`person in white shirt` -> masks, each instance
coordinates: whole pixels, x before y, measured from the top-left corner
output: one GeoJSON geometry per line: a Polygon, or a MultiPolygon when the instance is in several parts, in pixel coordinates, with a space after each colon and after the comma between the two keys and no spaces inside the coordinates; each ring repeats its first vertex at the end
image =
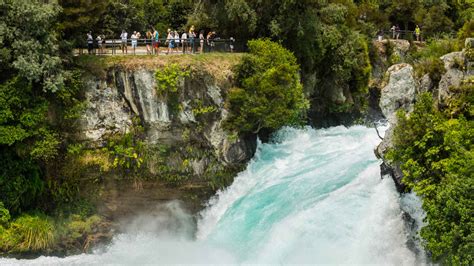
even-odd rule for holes
{"type": "Polygon", "coordinates": [[[180,37],[177,31],[174,31],[174,38],[175,42],[174,49],[175,47],[175,52],[178,52],[178,50],[180,43],[180,37]]]}
{"type": "Polygon", "coordinates": [[[204,36],[204,32],[205,31],[201,30],[199,35],[200,43],[200,53],[203,53],[204,41],[205,37],[204,36]]]}
{"type": "Polygon", "coordinates": [[[124,51],[127,55],[128,54],[128,50],[127,43],[128,33],[123,30],[121,36],[120,34],[121,41],[121,45],[122,53],[124,53],[124,51]]]}
{"type": "Polygon", "coordinates": [[[103,39],[101,35],[98,35],[96,38],[96,39],[98,46],[99,50],[99,54],[103,54],[103,39]]]}
{"type": "Polygon", "coordinates": [[[184,31],[181,37],[181,41],[182,45],[183,54],[185,54],[188,46],[187,37],[187,33],[185,32],[184,31]]]}
{"type": "Polygon", "coordinates": [[[87,40],[88,54],[92,54],[93,48],[93,41],[92,32],[88,32],[87,35],[87,40]]]}
{"type": "Polygon", "coordinates": [[[134,32],[131,36],[131,42],[134,55],[136,52],[137,45],[138,39],[138,37],[136,31],[134,31],[134,32]]]}

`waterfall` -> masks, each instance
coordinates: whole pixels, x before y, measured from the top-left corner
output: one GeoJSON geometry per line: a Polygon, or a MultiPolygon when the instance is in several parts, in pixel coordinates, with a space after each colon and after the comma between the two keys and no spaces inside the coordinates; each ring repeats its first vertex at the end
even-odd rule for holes
{"type": "Polygon", "coordinates": [[[313,264],[335,263],[340,264],[376,264],[409,265],[424,263],[424,259],[408,248],[410,235],[404,224],[401,202],[407,208],[420,209],[419,202],[411,196],[405,200],[401,199],[390,178],[381,179],[378,160],[374,156],[373,149],[380,141],[374,129],[358,126],[349,128],[339,127],[317,130],[309,128],[299,129],[287,128],[280,130],[271,143],[259,143],[257,153],[246,169],[237,176],[231,186],[218,192],[208,203],[206,208],[197,216],[197,225],[173,202],[165,206],[166,211],[131,224],[132,230],[117,236],[105,250],[98,250],[91,254],[85,254],[63,258],[41,257],[34,260],[0,260],[0,263],[77,264],[101,264],[108,263],[131,264],[192,264],[196,263],[211,264],[245,264],[249,263],[286,264],[308,263],[313,264]]]}

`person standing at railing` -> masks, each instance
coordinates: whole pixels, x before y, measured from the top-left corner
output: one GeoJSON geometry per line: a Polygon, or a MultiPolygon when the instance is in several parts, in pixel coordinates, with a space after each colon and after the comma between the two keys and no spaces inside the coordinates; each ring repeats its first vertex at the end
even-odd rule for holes
{"type": "Polygon", "coordinates": [[[204,30],[201,30],[199,35],[200,43],[200,51],[198,52],[203,53],[204,43],[204,30]]]}
{"type": "Polygon", "coordinates": [[[174,49],[175,47],[175,52],[177,53],[179,52],[180,38],[180,37],[177,31],[174,31],[174,36],[175,44],[174,49]]]}
{"type": "Polygon", "coordinates": [[[420,41],[421,30],[419,26],[417,25],[416,24],[415,32],[416,40],[419,41],[420,41]]]}
{"type": "Polygon", "coordinates": [[[92,53],[93,47],[93,38],[92,33],[90,30],[87,34],[87,40],[88,54],[90,55],[92,53]]]}
{"type": "Polygon", "coordinates": [[[98,46],[99,54],[103,54],[103,39],[101,35],[97,35],[96,39],[98,46]]]}
{"type": "Polygon", "coordinates": [[[194,25],[192,25],[189,30],[188,35],[189,42],[191,53],[195,53],[195,42],[196,36],[195,29],[194,25]]]}
{"type": "Polygon", "coordinates": [[[171,29],[168,29],[168,33],[167,35],[166,42],[168,46],[168,50],[166,54],[168,54],[172,53],[173,44],[174,40],[174,35],[173,37],[171,29]]]}
{"type": "Polygon", "coordinates": [[[134,56],[136,53],[137,44],[138,40],[138,36],[136,31],[135,30],[131,36],[131,43],[133,51],[134,56]]]}
{"type": "Polygon", "coordinates": [[[390,30],[392,33],[392,39],[395,39],[396,37],[396,27],[397,26],[393,25],[392,26],[390,29],[390,30]]]}
{"type": "Polygon", "coordinates": [[[187,35],[186,31],[184,31],[181,37],[182,48],[183,54],[185,54],[188,48],[188,44],[187,35]]]}
{"type": "Polygon", "coordinates": [[[230,48],[230,52],[233,53],[234,51],[234,45],[235,39],[232,37],[230,37],[230,42],[229,46],[230,48]]]}
{"type": "Polygon", "coordinates": [[[151,32],[152,31],[147,31],[146,33],[146,37],[145,42],[148,56],[150,54],[152,54],[152,51],[150,45],[152,44],[152,40],[153,36],[151,32]]]}
{"type": "Polygon", "coordinates": [[[396,36],[397,41],[400,37],[400,28],[398,24],[397,24],[395,29],[396,35],[396,36]]]}
{"type": "Polygon", "coordinates": [[[159,55],[159,33],[154,27],[153,29],[153,41],[152,45],[155,52],[155,54],[159,55]]]}
{"type": "Polygon", "coordinates": [[[124,53],[128,54],[128,45],[127,47],[128,33],[124,30],[122,30],[122,32],[120,36],[121,40],[121,44],[122,54],[124,53]]]}
{"type": "Polygon", "coordinates": [[[377,38],[379,42],[383,40],[383,33],[384,35],[383,30],[379,30],[377,34],[377,38]]]}

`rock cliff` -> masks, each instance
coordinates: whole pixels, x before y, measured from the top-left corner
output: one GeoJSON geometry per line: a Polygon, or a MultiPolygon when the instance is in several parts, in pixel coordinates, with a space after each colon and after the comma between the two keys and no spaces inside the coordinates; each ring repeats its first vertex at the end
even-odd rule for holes
{"type": "Polygon", "coordinates": [[[99,150],[110,146],[115,137],[132,132],[137,122],[143,129],[143,149],[147,150],[143,165],[138,172],[113,170],[102,174],[97,185],[101,187],[97,203],[101,214],[114,219],[153,207],[155,202],[176,199],[187,201],[189,208],[198,210],[202,201],[207,199],[218,187],[228,184],[236,173],[241,170],[252,157],[256,148],[256,136],[237,136],[226,131],[223,126],[227,115],[225,104],[227,92],[233,85],[232,65],[239,61],[239,57],[233,57],[233,62],[219,62],[221,68],[214,72],[203,62],[178,62],[179,69],[189,74],[178,78],[176,91],[172,93],[160,94],[157,89],[158,83],[154,74],[165,70],[169,63],[157,64],[146,63],[131,66],[120,62],[108,66],[105,70],[105,75],[86,75],[84,79],[85,89],[85,107],[76,130],[71,133],[78,142],[86,143],[88,149],[99,150]]]}
{"type": "Polygon", "coordinates": [[[406,189],[402,182],[403,174],[399,166],[396,162],[390,162],[385,157],[386,153],[392,146],[392,137],[393,130],[397,123],[396,114],[398,110],[402,109],[409,115],[413,108],[417,94],[428,91],[432,92],[437,104],[441,106],[455,93],[452,89],[459,86],[462,81],[474,75],[472,66],[473,60],[468,55],[468,45],[467,48],[460,52],[453,52],[440,57],[444,65],[444,73],[437,84],[431,80],[429,75],[427,74],[417,78],[414,72],[413,66],[405,63],[397,64],[389,67],[384,76],[384,79],[380,81],[381,95],[379,105],[390,126],[386,132],[383,140],[375,150],[376,156],[385,160],[381,166],[382,175],[389,174],[394,180],[400,193],[406,189]]]}

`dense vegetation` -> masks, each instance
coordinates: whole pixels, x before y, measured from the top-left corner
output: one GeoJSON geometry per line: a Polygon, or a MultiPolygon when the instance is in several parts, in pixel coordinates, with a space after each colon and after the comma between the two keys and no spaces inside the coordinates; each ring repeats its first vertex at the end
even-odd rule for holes
{"type": "Polygon", "coordinates": [[[254,40],[248,42],[249,48],[249,54],[244,56],[236,71],[237,86],[230,91],[227,102],[230,113],[227,122],[227,126],[230,130],[245,134],[250,133],[258,133],[262,131],[271,132],[280,128],[285,125],[295,125],[301,122],[308,105],[303,93],[302,85],[298,74],[299,67],[293,54],[278,44],[267,40],[254,40]]]}
{"type": "MultiPolygon", "coordinates": [[[[112,136],[104,149],[88,149],[70,139],[64,132],[74,129],[74,122],[83,105],[81,101],[83,69],[79,69],[72,57],[72,48],[84,45],[86,31],[117,38],[122,30],[143,32],[154,26],[162,34],[168,28],[184,31],[194,24],[197,30],[213,30],[223,37],[233,36],[239,41],[267,38],[248,42],[249,53],[236,70],[236,87],[230,91],[227,106],[231,111],[226,128],[244,134],[267,133],[287,124],[299,124],[304,117],[309,105],[302,96],[303,92],[311,99],[310,117],[323,119],[332,114],[359,112],[365,105],[371,70],[369,54],[373,50],[371,40],[378,30],[397,24],[403,29],[413,30],[415,24],[421,24],[425,39],[459,30],[458,40],[430,43],[426,49],[410,54],[419,74],[429,73],[433,81],[438,81],[443,69],[438,57],[448,51],[459,50],[461,41],[474,34],[474,8],[471,1],[374,0],[288,1],[226,0],[222,1],[142,0],[64,0],[54,1],[0,0],[0,252],[44,251],[89,246],[93,241],[86,236],[101,226],[102,222],[88,202],[80,201],[78,185],[86,168],[91,166],[95,171],[89,178],[99,181],[101,174],[116,170],[129,173],[135,178],[146,156],[154,156],[159,160],[173,156],[181,158],[185,152],[189,158],[209,157],[204,148],[183,147],[178,152],[162,147],[154,154],[144,154],[140,133],[112,136]],[[345,96],[338,97],[340,89],[345,96]]],[[[472,83],[459,88],[461,97],[455,99],[444,109],[433,108],[428,96],[421,97],[413,115],[408,118],[402,116],[393,158],[403,162],[406,183],[424,197],[429,223],[422,233],[434,258],[447,262],[472,263],[472,190],[472,87],[472,83]]],[[[173,65],[168,71],[157,73],[156,77],[164,87],[156,88],[162,93],[174,94],[176,80],[182,78],[173,65]]],[[[175,168],[164,165],[161,169],[168,181],[177,183],[185,180],[190,170],[188,158],[175,168]]],[[[228,183],[228,175],[216,166],[217,171],[206,173],[214,188],[228,183]]],[[[193,113],[197,117],[212,114],[215,107],[194,101],[193,113]]],[[[182,139],[191,137],[188,129],[182,139]]]]}
{"type": "Polygon", "coordinates": [[[421,235],[434,260],[453,265],[471,265],[474,261],[474,246],[472,245],[474,237],[474,168],[474,142],[474,81],[467,79],[464,84],[453,90],[457,93],[442,105],[436,105],[431,94],[427,93],[419,95],[413,112],[408,116],[403,112],[398,112],[398,123],[394,133],[394,149],[388,154],[391,159],[402,163],[401,167],[404,175],[403,182],[423,198],[423,208],[427,214],[427,225],[421,229],[421,235]]]}

